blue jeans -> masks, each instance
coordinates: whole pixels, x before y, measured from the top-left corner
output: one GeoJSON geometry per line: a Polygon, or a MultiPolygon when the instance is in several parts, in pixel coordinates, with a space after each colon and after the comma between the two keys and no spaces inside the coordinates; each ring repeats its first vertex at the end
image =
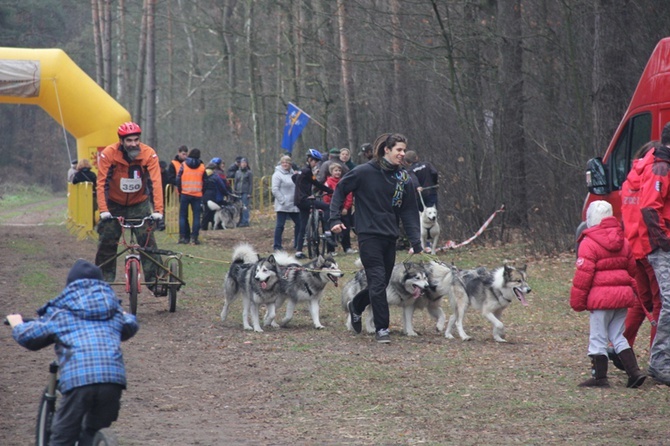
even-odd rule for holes
{"type": "Polygon", "coordinates": [[[300,214],[296,212],[286,212],[278,211],[274,235],[273,250],[282,250],[282,237],[286,221],[289,217],[294,223],[294,234],[293,249],[297,251],[298,242],[298,238],[300,231],[300,214]]]}
{"type": "Polygon", "coordinates": [[[184,239],[197,239],[199,235],[201,220],[202,201],[201,197],[197,197],[181,194],[180,197],[179,223],[180,229],[180,237],[184,239]],[[193,215],[193,221],[191,227],[191,234],[189,234],[188,207],[191,207],[193,215]]]}
{"type": "Polygon", "coordinates": [[[241,193],[240,195],[242,203],[245,206],[242,210],[239,225],[244,226],[248,226],[250,218],[249,203],[249,194],[245,193],[241,193]]]}

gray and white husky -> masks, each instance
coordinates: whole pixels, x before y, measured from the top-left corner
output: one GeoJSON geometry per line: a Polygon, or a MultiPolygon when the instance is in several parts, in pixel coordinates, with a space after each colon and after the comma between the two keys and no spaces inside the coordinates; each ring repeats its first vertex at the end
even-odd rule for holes
{"type": "Polygon", "coordinates": [[[524,296],[532,291],[527,282],[526,266],[516,268],[512,266],[505,265],[490,271],[482,266],[476,269],[460,271],[455,277],[450,295],[450,301],[452,312],[445,333],[446,338],[453,339],[452,330],[455,322],[460,338],[465,341],[470,339],[463,329],[463,320],[466,310],[470,307],[480,311],[484,317],[493,324],[493,339],[498,342],[507,342],[504,338],[504,326],[501,320],[502,311],[508,307],[516,297],[524,306],[529,305],[524,296]]]}
{"type": "MultiPolygon", "coordinates": [[[[419,300],[430,284],[428,280],[426,271],[423,265],[419,263],[408,262],[396,264],[393,269],[390,281],[386,289],[387,299],[390,306],[398,306],[402,308],[403,333],[413,337],[419,335],[414,331],[412,320],[415,308],[424,308],[419,300]]],[[[355,275],[343,288],[341,296],[342,308],[348,312],[347,305],[359,292],[367,287],[367,278],[364,270],[360,270],[355,275]]],[[[368,333],[375,333],[371,306],[367,308],[366,329],[368,333]]],[[[350,316],[347,316],[347,326],[348,330],[352,330],[350,316]]]]}
{"type": "MultiPolygon", "coordinates": [[[[294,258],[286,266],[286,271],[282,279],[282,292],[277,300],[276,307],[280,308],[284,301],[288,301],[284,319],[278,324],[285,328],[293,317],[296,305],[300,302],[307,302],[314,327],[318,329],[324,328],[320,321],[320,302],[322,298],[327,284],[331,281],[337,288],[339,279],[343,275],[334,259],[330,256],[318,256],[317,258],[303,265],[294,258]]],[[[275,257],[282,254],[276,252],[275,257]]]]}
{"type": "Polygon", "coordinates": [[[207,204],[210,210],[215,211],[214,218],[214,224],[213,229],[217,229],[220,225],[222,229],[233,229],[235,228],[240,217],[241,211],[243,206],[241,202],[237,201],[232,203],[221,206],[210,200],[207,204]]]}
{"type": "Polygon", "coordinates": [[[225,303],[221,313],[222,322],[227,318],[230,304],[241,296],[243,300],[243,323],[244,329],[259,332],[263,331],[260,325],[259,309],[261,305],[266,305],[267,311],[264,321],[264,326],[268,326],[273,322],[275,315],[275,304],[282,291],[280,265],[273,255],[262,259],[250,244],[238,244],[234,250],[232,257],[232,263],[224,282],[224,291],[225,303]],[[248,323],[249,313],[251,317],[252,326],[248,323]]]}

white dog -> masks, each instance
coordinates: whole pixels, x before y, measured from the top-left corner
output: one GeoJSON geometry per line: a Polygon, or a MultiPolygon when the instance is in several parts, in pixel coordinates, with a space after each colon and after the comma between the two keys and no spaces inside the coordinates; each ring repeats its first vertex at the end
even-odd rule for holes
{"type": "Polygon", "coordinates": [[[420,212],[421,236],[421,241],[422,247],[425,252],[431,252],[431,248],[427,247],[428,240],[430,239],[431,243],[432,251],[436,250],[438,246],[438,240],[440,233],[440,227],[437,218],[437,210],[435,206],[431,206],[429,207],[424,207],[424,211],[420,212]]]}

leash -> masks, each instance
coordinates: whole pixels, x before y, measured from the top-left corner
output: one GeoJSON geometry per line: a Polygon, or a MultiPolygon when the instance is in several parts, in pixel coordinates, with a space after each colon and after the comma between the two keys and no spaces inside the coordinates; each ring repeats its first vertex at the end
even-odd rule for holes
{"type": "Polygon", "coordinates": [[[652,326],[653,327],[657,327],[657,322],[654,318],[652,314],[648,311],[641,299],[639,295],[636,295],[638,302],[642,308],[644,313],[646,317],[649,321],[652,326]]]}
{"type": "Polygon", "coordinates": [[[497,214],[504,212],[505,208],[504,203],[500,208],[493,213],[476,232],[473,236],[466,240],[462,242],[457,244],[451,240],[448,240],[443,247],[435,249],[439,251],[450,249],[455,249],[467,245],[473,241],[483,233],[497,214]]]}

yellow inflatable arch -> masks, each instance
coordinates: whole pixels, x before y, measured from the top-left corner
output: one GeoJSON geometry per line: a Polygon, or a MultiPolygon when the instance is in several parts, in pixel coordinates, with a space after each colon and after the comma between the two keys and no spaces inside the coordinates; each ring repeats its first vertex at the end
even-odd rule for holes
{"type": "MultiPolygon", "coordinates": [[[[119,140],[116,131],[119,125],[131,119],[130,114],[70,59],[65,52],[59,49],[33,49],[0,47],[0,103],[33,104],[41,107],[77,140],[77,159],[89,158],[95,166],[99,147],[104,147],[119,140]]],[[[83,236],[91,233],[95,219],[93,210],[92,187],[82,182],[82,187],[69,185],[68,203],[69,221],[72,230],[83,236]]]]}
{"type": "Polygon", "coordinates": [[[0,103],[34,104],[40,106],[72,135],[77,139],[77,158],[94,158],[98,147],[103,147],[118,140],[116,129],[122,123],[130,120],[130,114],[70,59],[65,52],[59,49],[32,49],[0,47],[0,103]]]}

